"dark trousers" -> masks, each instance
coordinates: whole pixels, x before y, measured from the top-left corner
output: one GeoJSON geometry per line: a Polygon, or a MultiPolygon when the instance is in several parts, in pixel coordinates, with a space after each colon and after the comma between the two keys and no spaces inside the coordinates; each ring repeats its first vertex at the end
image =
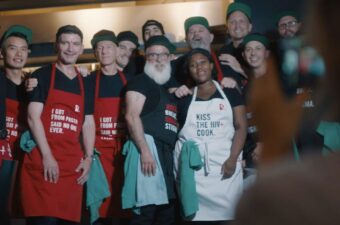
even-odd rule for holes
{"type": "Polygon", "coordinates": [[[108,218],[101,218],[99,219],[92,224],[95,225],[129,225],[129,223],[130,219],[124,219],[108,218]]]}
{"type": "Polygon", "coordinates": [[[52,217],[28,217],[26,221],[26,224],[29,225],[79,225],[79,223],[71,221],[64,220],[52,217]]]}
{"type": "Polygon", "coordinates": [[[168,203],[170,204],[156,206],[158,205],[150,205],[142,207],[141,207],[140,211],[140,215],[134,214],[134,215],[130,222],[130,225],[174,225],[175,223],[175,215],[174,204],[172,203],[168,203]]]}
{"type": "Polygon", "coordinates": [[[198,221],[186,222],[188,221],[181,223],[184,225],[233,225],[234,223],[234,221],[198,221]]]}

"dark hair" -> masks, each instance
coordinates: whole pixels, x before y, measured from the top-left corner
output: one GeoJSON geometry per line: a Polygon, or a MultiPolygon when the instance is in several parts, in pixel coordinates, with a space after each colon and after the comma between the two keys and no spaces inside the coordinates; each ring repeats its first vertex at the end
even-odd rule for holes
{"type": "Polygon", "coordinates": [[[145,34],[145,31],[146,27],[153,25],[158,27],[161,31],[163,35],[165,34],[163,26],[161,23],[155,20],[147,20],[142,27],[142,35],[144,44],[146,42],[144,32],[145,34]]]}
{"type": "Polygon", "coordinates": [[[191,59],[193,55],[197,54],[201,54],[208,58],[209,62],[213,62],[213,59],[210,53],[210,52],[205,49],[200,48],[196,48],[194,49],[193,49],[189,52],[187,53],[186,58],[186,66],[188,66],[191,59]]]}
{"type": "Polygon", "coordinates": [[[77,26],[73,25],[66,25],[61,27],[60,27],[57,32],[56,35],[56,42],[58,42],[59,38],[62,34],[76,34],[80,36],[82,42],[83,40],[83,34],[82,32],[77,26]]]}

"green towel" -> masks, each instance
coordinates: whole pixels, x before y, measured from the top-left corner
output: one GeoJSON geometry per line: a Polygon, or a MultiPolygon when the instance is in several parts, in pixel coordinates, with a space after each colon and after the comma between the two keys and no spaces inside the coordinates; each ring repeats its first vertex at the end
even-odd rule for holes
{"type": "Polygon", "coordinates": [[[20,146],[22,150],[28,153],[29,153],[33,150],[32,149],[36,147],[36,143],[30,131],[29,130],[25,130],[27,131],[23,132],[20,138],[20,146]]]}
{"type": "Polygon", "coordinates": [[[317,129],[317,132],[324,137],[324,141],[323,154],[326,155],[331,152],[340,151],[340,123],[335,122],[331,122],[321,121],[317,129]]]}
{"type": "Polygon", "coordinates": [[[90,213],[90,221],[92,225],[99,217],[99,209],[103,201],[111,195],[109,190],[109,186],[106,177],[105,173],[102,166],[99,158],[100,154],[95,148],[94,152],[94,156],[90,171],[89,178],[86,183],[86,207],[89,209],[90,213]]]}
{"type": "Polygon", "coordinates": [[[196,185],[194,173],[202,168],[203,164],[199,150],[199,149],[196,143],[192,141],[187,141],[183,144],[179,158],[179,191],[182,214],[186,219],[194,215],[198,210],[198,205],[199,205],[197,192],[196,191],[196,185]]]}

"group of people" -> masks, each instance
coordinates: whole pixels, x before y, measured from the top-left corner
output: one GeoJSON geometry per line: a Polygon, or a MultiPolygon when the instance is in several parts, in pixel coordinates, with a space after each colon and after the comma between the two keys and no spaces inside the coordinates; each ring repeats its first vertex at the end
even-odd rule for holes
{"type": "MultiPolygon", "coordinates": [[[[188,18],[184,25],[189,52],[178,58],[174,55],[176,47],[164,36],[165,32],[161,23],[155,20],[148,20],[143,26],[144,56],[134,54],[139,45],[137,36],[132,31],[125,31],[118,34],[108,30],[101,30],[94,34],[91,43],[95,57],[101,67],[87,76],[82,76],[76,64],[78,58],[83,52],[83,32],[75,25],[64,25],[57,30],[55,43],[57,55],[57,62],[39,68],[28,77],[23,71],[30,51],[29,46],[32,40],[32,30],[20,25],[11,26],[3,35],[1,41],[1,57],[5,63],[1,73],[0,152],[0,175],[6,177],[8,188],[14,176],[13,197],[6,193],[7,199],[1,203],[6,210],[12,202],[10,211],[3,210],[2,220],[9,219],[8,212],[14,217],[25,217],[28,225],[53,224],[77,224],[81,221],[84,190],[83,185],[87,183],[91,170],[91,166],[98,155],[111,195],[100,204],[99,215],[94,224],[110,224],[114,221],[120,224],[176,224],[180,215],[186,223],[204,224],[208,222],[216,224],[224,224],[233,220],[235,207],[243,191],[243,167],[254,167],[261,155],[261,141],[256,135],[257,129],[246,101],[248,87],[251,81],[266,74],[270,43],[263,34],[252,34],[252,16],[250,7],[244,3],[234,2],[227,8],[226,21],[231,42],[215,52],[212,48],[213,36],[210,30],[208,20],[200,16],[188,18]],[[18,174],[5,174],[4,165],[10,161],[19,161],[18,174]],[[24,153],[21,149],[25,143],[23,139],[31,136],[30,143],[35,143],[24,153]]],[[[284,39],[296,35],[301,25],[294,13],[288,11],[281,14],[277,21],[278,32],[284,39]]]]}

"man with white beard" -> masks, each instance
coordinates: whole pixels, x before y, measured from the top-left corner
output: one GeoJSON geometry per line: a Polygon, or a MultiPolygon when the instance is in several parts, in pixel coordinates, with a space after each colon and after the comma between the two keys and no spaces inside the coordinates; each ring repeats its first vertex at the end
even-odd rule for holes
{"type": "Polygon", "coordinates": [[[177,135],[177,108],[175,99],[170,95],[164,85],[171,77],[170,54],[174,52],[175,48],[165,36],[154,36],[147,40],[145,46],[146,64],[144,68],[144,73],[136,76],[128,83],[126,90],[126,111],[125,116],[127,123],[130,139],[124,146],[123,152],[126,156],[125,167],[124,165],[125,178],[122,195],[122,204],[123,208],[139,208],[139,214],[134,214],[130,224],[132,225],[141,224],[153,224],[154,220],[158,224],[167,225],[174,224],[174,205],[172,200],[175,198],[174,186],[173,163],[173,150],[177,135]],[[136,193],[134,196],[130,193],[136,193]]]}

